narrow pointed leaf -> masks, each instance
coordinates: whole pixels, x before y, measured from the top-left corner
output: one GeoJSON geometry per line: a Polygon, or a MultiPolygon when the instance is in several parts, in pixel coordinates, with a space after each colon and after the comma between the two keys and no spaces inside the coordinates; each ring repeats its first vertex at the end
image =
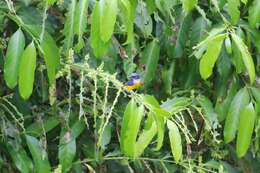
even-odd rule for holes
{"type": "Polygon", "coordinates": [[[182,159],[182,142],[180,133],[178,129],[178,128],[175,123],[169,120],[167,122],[167,126],[169,130],[169,136],[171,148],[172,154],[174,158],[175,161],[178,162],[182,159]]]}
{"type": "Polygon", "coordinates": [[[254,2],[253,2],[251,7],[249,9],[249,18],[248,16],[249,24],[252,26],[250,27],[256,28],[258,23],[260,22],[260,1],[258,0],[254,0],[254,2]]]}
{"type": "Polygon", "coordinates": [[[212,126],[214,129],[214,125],[217,124],[218,124],[217,115],[214,110],[212,102],[206,97],[204,96],[200,96],[198,99],[198,101],[201,106],[202,107],[205,114],[205,117],[207,121],[206,123],[206,127],[207,129],[211,129],[212,126]]]}
{"type": "Polygon", "coordinates": [[[136,105],[136,104],[132,99],[128,104],[125,111],[121,130],[120,139],[120,143],[121,149],[125,155],[132,157],[134,157],[135,153],[135,147],[137,136],[142,118],[144,113],[144,107],[142,106],[141,105],[138,109],[136,105]]]}
{"type": "Polygon", "coordinates": [[[58,118],[53,116],[49,117],[43,120],[43,122],[35,122],[26,127],[26,133],[32,135],[30,136],[38,137],[42,135],[43,133],[47,133],[48,132],[54,128],[58,125],[59,125],[60,122],[58,118]]]}
{"type": "Polygon", "coordinates": [[[39,141],[34,137],[26,135],[26,141],[29,149],[33,158],[33,159],[35,166],[36,173],[49,173],[51,172],[51,168],[49,163],[47,154],[45,150],[43,148],[39,141]]]}
{"type": "Polygon", "coordinates": [[[202,78],[205,79],[209,78],[211,75],[213,71],[213,68],[215,64],[220,53],[223,41],[226,36],[226,34],[222,34],[217,36],[216,35],[215,39],[214,39],[208,43],[208,47],[206,52],[203,56],[200,61],[200,73],[202,78]]]}
{"type": "Polygon", "coordinates": [[[229,0],[227,1],[228,3],[228,11],[231,18],[231,22],[233,25],[237,24],[238,21],[240,16],[240,9],[239,11],[240,4],[240,0],[229,0]]]}
{"type": "Polygon", "coordinates": [[[239,49],[241,53],[242,57],[242,59],[249,75],[250,79],[250,83],[252,84],[254,83],[256,74],[255,73],[255,68],[253,60],[251,54],[249,52],[247,47],[240,37],[233,33],[232,36],[232,38],[236,45],[239,49]]]}
{"type": "Polygon", "coordinates": [[[145,130],[144,128],[143,132],[140,135],[135,145],[135,158],[141,156],[145,149],[150,143],[155,135],[156,135],[157,129],[155,121],[154,121],[151,126],[150,128],[145,130]]]}
{"type": "Polygon", "coordinates": [[[9,41],[7,50],[5,62],[4,67],[4,78],[8,87],[12,89],[17,85],[19,69],[19,65],[21,60],[21,56],[23,52],[25,44],[25,39],[22,31],[20,30],[22,29],[18,29],[12,36],[9,41]]]}
{"type": "Polygon", "coordinates": [[[254,109],[254,107],[252,103],[251,103],[244,108],[241,111],[238,129],[238,134],[236,144],[236,151],[239,158],[243,157],[246,153],[250,145],[252,136],[254,129],[255,122],[256,118],[256,113],[254,109]]]}
{"type": "Polygon", "coordinates": [[[36,67],[36,50],[33,42],[29,45],[28,45],[22,55],[20,64],[19,69],[19,92],[23,99],[28,99],[32,93],[33,89],[35,71],[36,67]]]}
{"type": "Polygon", "coordinates": [[[120,138],[120,146],[123,153],[127,152],[125,151],[127,147],[127,144],[125,143],[127,136],[128,129],[129,127],[129,123],[131,119],[132,115],[136,114],[137,112],[137,108],[136,104],[133,99],[127,104],[127,105],[125,110],[123,119],[121,127],[120,138]]]}
{"type": "Polygon", "coordinates": [[[142,53],[141,62],[144,66],[145,64],[145,71],[143,76],[144,84],[145,82],[145,87],[148,87],[151,83],[155,76],[158,63],[159,60],[160,48],[159,44],[157,40],[154,40],[150,43],[149,43],[144,51],[143,55],[142,53]]]}
{"type": "Polygon", "coordinates": [[[47,73],[49,81],[50,86],[51,85],[55,82],[56,78],[56,72],[58,67],[60,63],[60,56],[59,49],[56,44],[53,38],[47,33],[45,33],[45,35],[41,44],[41,47],[44,53],[44,58],[47,69],[47,73]]]}
{"type": "Polygon", "coordinates": [[[100,3],[100,35],[103,42],[108,42],[111,38],[114,30],[114,26],[115,26],[118,9],[118,4],[117,0],[101,0],[100,3]]]}
{"type": "Polygon", "coordinates": [[[231,142],[234,138],[235,138],[238,127],[240,114],[242,109],[249,103],[249,96],[248,92],[246,88],[244,88],[240,90],[239,91],[235,96],[232,101],[229,109],[228,114],[226,118],[224,129],[224,141],[227,143],[231,142]]]}
{"type": "Polygon", "coordinates": [[[100,29],[101,25],[100,20],[100,2],[96,2],[96,3],[93,10],[91,18],[91,26],[90,43],[92,48],[95,56],[97,57],[101,57],[102,56],[107,52],[109,44],[108,42],[106,43],[101,40],[100,35],[100,29]]]}
{"type": "Polygon", "coordinates": [[[122,9],[123,15],[124,13],[123,19],[124,17],[124,21],[123,21],[126,28],[127,36],[127,40],[125,44],[133,43],[134,39],[134,23],[136,8],[137,3],[135,1],[125,0],[121,0],[120,2],[120,6],[122,9]]]}
{"type": "Polygon", "coordinates": [[[76,0],[71,0],[70,3],[68,12],[66,16],[66,20],[64,28],[63,33],[65,37],[64,44],[64,49],[66,54],[68,54],[69,49],[72,48],[73,44],[74,32],[74,24],[75,18],[76,4],[76,0]]]}
{"type": "Polygon", "coordinates": [[[75,47],[78,52],[84,47],[84,41],[82,37],[83,37],[83,33],[86,32],[87,22],[87,13],[89,0],[81,0],[77,3],[76,8],[75,17],[74,32],[77,36],[77,43],[75,47]]]}
{"type": "Polygon", "coordinates": [[[72,166],[72,163],[76,154],[76,142],[75,138],[71,132],[64,132],[66,133],[61,133],[61,138],[59,148],[58,156],[59,160],[59,164],[60,164],[62,168],[62,172],[67,173],[65,172],[69,172],[72,166]]]}
{"type": "Polygon", "coordinates": [[[179,58],[183,57],[183,56],[185,52],[186,43],[188,39],[188,36],[189,34],[192,21],[192,19],[191,15],[188,15],[183,18],[181,26],[178,33],[176,44],[174,50],[174,58],[179,58]]]}
{"type": "Polygon", "coordinates": [[[12,160],[17,168],[21,173],[31,173],[33,170],[33,166],[32,161],[28,156],[26,152],[23,148],[16,149],[12,144],[8,143],[6,146],[7,150],[10,155],[12,160]]]}

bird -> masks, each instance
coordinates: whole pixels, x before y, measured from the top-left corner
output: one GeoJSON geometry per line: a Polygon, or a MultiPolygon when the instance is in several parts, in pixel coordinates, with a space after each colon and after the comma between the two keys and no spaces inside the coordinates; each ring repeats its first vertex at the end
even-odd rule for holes
{"type": "Polygon", "coordinates": [[[142,86],[143,84],[143,82],[142,82],[139,74],[137,73],[133,73],[130,75],[130,79],[125,85],[125,89],[131,91],[136,89],[142,86]]]}

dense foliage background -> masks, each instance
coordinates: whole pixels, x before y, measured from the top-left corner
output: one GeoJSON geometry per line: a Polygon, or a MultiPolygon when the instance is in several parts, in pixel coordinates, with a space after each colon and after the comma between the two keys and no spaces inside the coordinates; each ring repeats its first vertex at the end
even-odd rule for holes
{"type": "Polygon", "coordinates": [[[27,173],[94,172],[106,173],[159,172],[171,173],[176,172],[216,172],[235,173],[239,172],[252,173],[260,172],[259,146],[260,142],[260,29],[260,0],[81,0],[0,0],[0,156],[0,172],[6,173],[17,172],[27,173]],[[134,91],[128,91],[124,85],[133,71],[140,74],[144,85],[134,91]]]}

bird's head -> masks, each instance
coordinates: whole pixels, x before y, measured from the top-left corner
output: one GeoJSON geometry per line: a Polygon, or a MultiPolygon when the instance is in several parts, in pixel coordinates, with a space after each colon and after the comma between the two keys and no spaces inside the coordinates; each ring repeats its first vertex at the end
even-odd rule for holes
{"type": "Polygon", "coordinates": [[[133,73],[130,75],[130,79],[135,79],[136,80],[140,79],[140,75],[137,73],[133,73]]]}

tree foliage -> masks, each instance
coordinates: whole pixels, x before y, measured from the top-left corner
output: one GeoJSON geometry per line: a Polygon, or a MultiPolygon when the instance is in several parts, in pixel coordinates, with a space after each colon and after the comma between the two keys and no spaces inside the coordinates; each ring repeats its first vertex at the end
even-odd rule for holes
{"type": "Polygon", "coordinates": [[[0,140],[0,172],[44,173],[89,172],[115,173],[128,172],[222,172],[228,173],[249,172],[259,172],[260,158],[260,76],[260,4],[259,0],[77,0],[0,0],[0,7],[0,140]],[[143,86],[133,91],[126,90],[125,84],[133,72],[140,74],[143,86]]]}

